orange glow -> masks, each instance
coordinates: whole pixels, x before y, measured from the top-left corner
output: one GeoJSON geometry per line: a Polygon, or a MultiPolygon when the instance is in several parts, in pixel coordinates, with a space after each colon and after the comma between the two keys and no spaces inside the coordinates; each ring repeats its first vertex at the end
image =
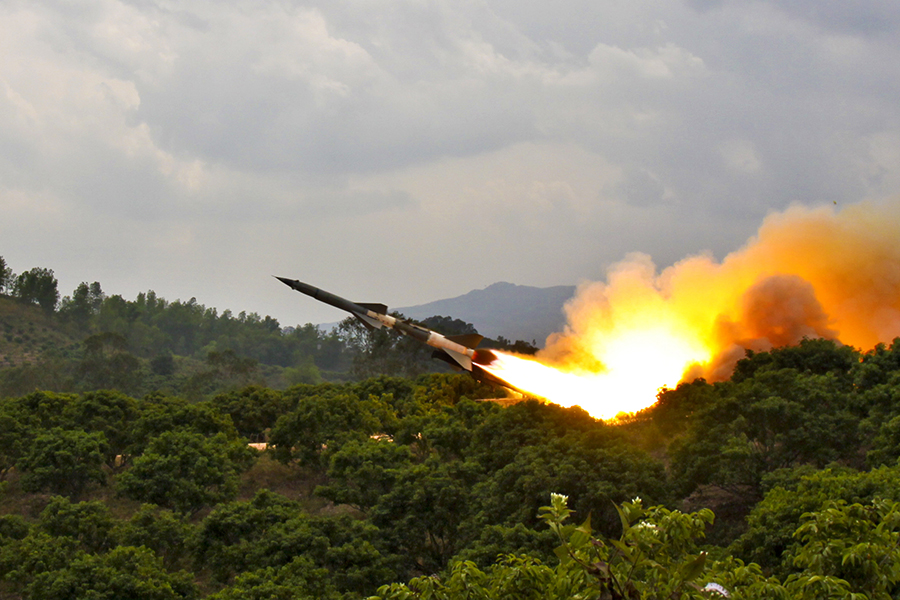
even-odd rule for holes
{"type": "Polygon", "coordinates": [[[707,255],[691,256],[659,272],[648,256],[636,253],[610,268],[606,282],[583,283],[565,307],[568,323],[564,331],[551,336],[535,360],[502,353],[487,370],[523,391],[565,406],[578,405],[600,419],[643,409],[655,402],[657,391],[700,376],[713,381],[727,378],[747,348],[758,351],[797,343],[805,337],[825,337],[864,349],[900,336],[900,200],[888,203],[862,203],[842,209],[796,207],[768,216],[754,239],[719,263],[707,255]]]}

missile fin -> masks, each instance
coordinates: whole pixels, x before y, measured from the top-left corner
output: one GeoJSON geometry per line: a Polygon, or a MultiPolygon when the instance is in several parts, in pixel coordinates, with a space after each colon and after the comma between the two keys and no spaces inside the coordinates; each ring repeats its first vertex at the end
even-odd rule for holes
{"type": "Polygon", "coordinates": [[[447,339],[464,346],[468,348],[476,348],[484,338],[481,334],[466,334],[447,336],[447,339]]]}
{"type": "Polygon", "coordinates": [[[447,353],[450,357],[464,369],[471,372],[472,370],[472,361],[470,357],[464,354],[459,353],[445,348],[443,351],[447,353]]]}
{"type": "Polygon", "coordinates": [[[370,310],[379,314],[387,314],[389,308],[385,305],[380,303],[356,303],[357,305],[362,307],[368,310],[370,310]]]}
{"type": "Polygon", "coordinates": [[[476,364],[472,371],[472,375],[476,380],[493,385],[498,385],[513,390],[521,392],[520,390],[511,384],[490,373],[476,364]]]}
{"type": "Polygon", "coordinates": [[[354,317],[361,321],[368,329],[380,329],[383,325],[381,322],[366,315],[361,314],[357,313],[352,313],[354,317]]]}
{"type": "Polygon", "coordinates": [[[463,371],[462,367],[445,351],[440,349],[437,349],[432,352],[431,357],[446,363],[452,368],[456,371],[463,371]]]}

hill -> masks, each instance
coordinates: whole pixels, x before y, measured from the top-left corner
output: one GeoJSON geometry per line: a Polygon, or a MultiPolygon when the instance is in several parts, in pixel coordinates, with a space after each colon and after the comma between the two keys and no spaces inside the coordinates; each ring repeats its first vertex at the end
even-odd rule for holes
{"type": "Polygon", "coordinates": [[[518,285],[499,281],[481,290],[474,290],[457,297],[435,301],[414,306],[395,309],[410,318],[419,320],[435,315],[450,316],[473,324],[482,335],[493,338],[500,336],[513,340],[535,341],[541,347],[547,336],[562,329],[565,323],[563,306],[574,294],[575,286],[557,286],[545,288],[518,285]]]}
{"type": "Polygon", "coordinates": [[[26,305],[11,298],[0,295],[0,368],[11,367],[33,362],[42,354],[53,351],[57,353],[69,351],[78,347],[80,340],[72,337],[59,323],[55,318],[34,305],[26,305]]]}

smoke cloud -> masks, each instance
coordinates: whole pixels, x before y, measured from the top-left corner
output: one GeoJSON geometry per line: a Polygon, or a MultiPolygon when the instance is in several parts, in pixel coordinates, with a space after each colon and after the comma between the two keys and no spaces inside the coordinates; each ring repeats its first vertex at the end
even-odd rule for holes
{"type": "Polygon", "coordinates": [[[583,283],[565,309],[569,323],[564,331],[549,338],[540,360],[567,371],[601,371],[608,367],[611,354],[622,337],[652,332],[661,345],[677,339],[686,361],[682,379],[703,376],[710,380],[726,379],[747,348],[758,351],[797,343],[805,337],[823,337],[866,350],[900,335],[900,199],[887,202],[863,202],[838,210],[836,206],[812,208],[796,206],[766,218],[755,237],[719,262],[709,255],[690,256],[659,272],[649,256],[636,253],[610,268],[605,282],[583,283]]]}

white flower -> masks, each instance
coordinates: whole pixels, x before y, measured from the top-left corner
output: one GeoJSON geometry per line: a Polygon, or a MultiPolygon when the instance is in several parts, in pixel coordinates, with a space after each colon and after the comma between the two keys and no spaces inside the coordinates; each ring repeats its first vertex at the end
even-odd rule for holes
{"type": "Polygon", "coordinates": [[[706,591],[715,592],[722,596],[726,598],[730,597],[730,593],[724,588],[720,584],[710,582],[706,584],[702,591],[706,591]]]}

